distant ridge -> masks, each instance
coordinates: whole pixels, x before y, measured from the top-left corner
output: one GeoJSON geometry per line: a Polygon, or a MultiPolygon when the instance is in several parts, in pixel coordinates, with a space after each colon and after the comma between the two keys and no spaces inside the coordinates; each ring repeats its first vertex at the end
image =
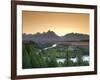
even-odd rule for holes
{"type": "Polygon", "coordinates": [[[22,36],[22,40],[25,41],[30,41],[30,40],[38,43],[42,43],[53,42],[66,41],[89,41],[89,35],[85,34],[77,33],[70,33],[66,34],[63,36],[59,36],[54,32],[49,30],[48,32],[39,33],[39,32],[35,34],[23,34],[22,36]]]}
{"type": "Polygon", "coordinates": [[[63,38],[64,38],[68,41],[74,41],[72,40],[77,41],[88,41],[89,39],[89,35],[80,33],[70,33],[63,36],[63,38]]]}

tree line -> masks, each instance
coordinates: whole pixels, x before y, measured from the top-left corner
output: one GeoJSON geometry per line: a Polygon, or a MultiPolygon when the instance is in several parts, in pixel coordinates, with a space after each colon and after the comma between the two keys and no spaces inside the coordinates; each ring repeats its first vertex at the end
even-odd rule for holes
{"type": "Polygon", "coordinates": [[[82,57],[83,51],[81,49],[77,49],[75,52],[77,58],[77,62],[74,62],[69,59],[71,59],[73,55],[73,51],[66,49],[65,48],[65,53],[64,57],[65,55],[65,59],[64,63],[60,62],[58,64],[57,59],[57,55],[56,57],[57,53],[55,49],[51,49],[45,52],[44,50],[39,51],[41,50],[39,49],[33,44],[26,44],[28,45],[24,44],[23,43],[22,58],[22,65],[23,69],[34,68],[41,68],[56,67],[64,67],[79,66],[88,66],[89,65],[88,61],[83,61],[82,57]]]}

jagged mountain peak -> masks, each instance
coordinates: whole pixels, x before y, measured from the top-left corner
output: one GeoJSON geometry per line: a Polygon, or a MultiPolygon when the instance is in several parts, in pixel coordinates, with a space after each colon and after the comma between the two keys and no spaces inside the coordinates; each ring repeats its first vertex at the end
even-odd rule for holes
{"type": "Polygon", "coordinates": [[[53,37],[57,37],[58,35],[53,31],[47,30],[49,31],[41,33],[37,32],[36,34],[33,34],[33,36],[40,36],[38,37],[42,36],[47,37],[47,36],[51,37],[49,36],[53,37]]]}
{"type": "Polygon", "coordinates": [[[63,36],[59,36],[53,31],[47,30],[49,31],[41,33],[37,32],[36,34],[23,34],[23,40],[29,40],[34,41],[38,43],[44,43],[49,42],[53,42],[66,41],[88,41],[89,39],[89,35],[80,33],[69,33],[63,36]]]}

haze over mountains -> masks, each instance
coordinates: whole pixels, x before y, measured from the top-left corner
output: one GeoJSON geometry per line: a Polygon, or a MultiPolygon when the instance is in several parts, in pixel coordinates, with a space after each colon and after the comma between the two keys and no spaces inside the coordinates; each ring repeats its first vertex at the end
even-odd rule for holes
{"type": "Polygon", "coordinates": [[[25,34],[25,32],[22,36],[22,40],[25,41],[30,41],[30,40],[35,42],[40,43],[52,42],[56,42],[69,41],[88,41],[89,39],[89,35],[85,34],[75,33],[70,33],[66,34],[63,36],[59,36],[53,31],[48,30],[48,32],[39,33],[39,32],[35,34],[25,34]]]}

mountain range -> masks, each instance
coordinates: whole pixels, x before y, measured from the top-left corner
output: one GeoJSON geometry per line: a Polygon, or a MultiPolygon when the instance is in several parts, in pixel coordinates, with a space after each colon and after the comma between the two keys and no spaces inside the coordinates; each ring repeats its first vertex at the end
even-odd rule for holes
{"type": "Polygon", "coordinates": [[[53,31],[48,30],[50,31],[46,32],[40,33],[39,32],[35,34],[25,34],[25,32],[22,36],[22,40],[25,41],[33,41],[37,43],[41,43],[54,42],[68,41],[89,41],[89,35],[85,34],[75,33],[70,33],[66,34],[63,36],[59,36],[53,31]]]}

